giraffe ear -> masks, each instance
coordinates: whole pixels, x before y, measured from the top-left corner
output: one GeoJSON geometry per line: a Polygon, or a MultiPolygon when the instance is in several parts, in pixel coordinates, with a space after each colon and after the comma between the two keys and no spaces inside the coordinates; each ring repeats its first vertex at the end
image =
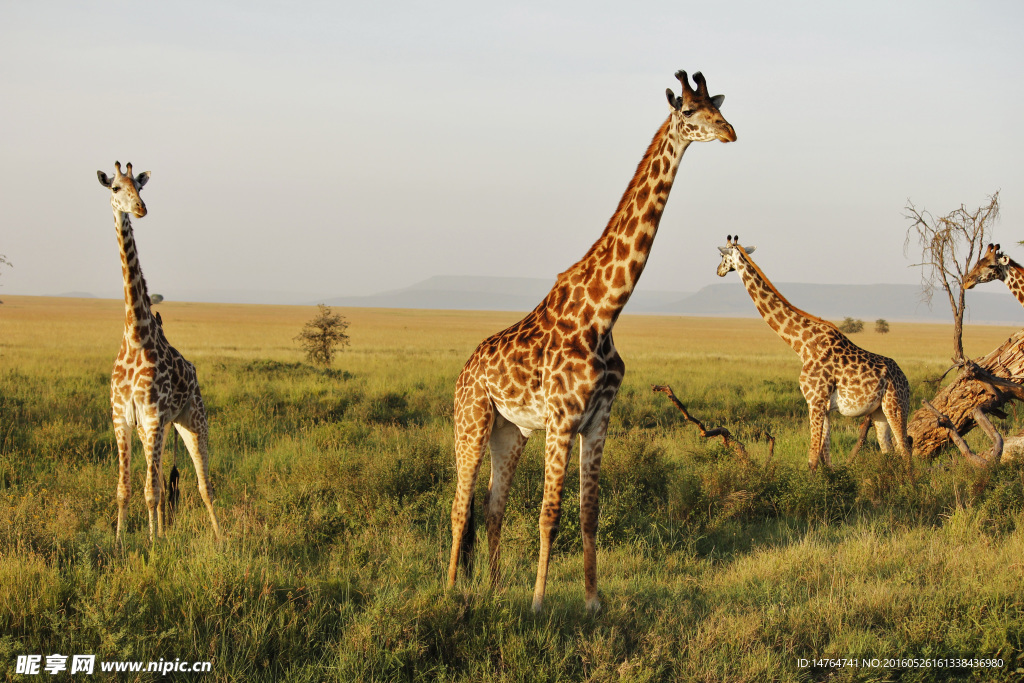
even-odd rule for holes
{"type": "Polygon", "coordinates": [[[720,109],[724,101],[724,95],[717,95],[712,97],[710,101],[714,107],[720,109]]]}
{"type": "Polygon", "coordinates": [[[718,247],[718,249],[723,256],[728,254],[729,252],[730,254],[730,249],[726,247],[718,247]]]}
{"type": "Polygon", "coordinates": [[[137,188],[141,189],[148,182],[150,178],[151,172],[147,171],[136,175],[135,181],[137,188]]]}
{"type": "Polygon", "coordinates": [[[999,264],[1005,266],[1009,265],[1010,258],[1006,255],[1001,255],[998,259],[999,264]]]}
{"type": "Polygon", "coordinates": [[[754,252],[756,248],[755,246],[750,246],[748,247],[744,247],[745,251],[748,255],[754,252]]]}
{"type": "Polygon", "coordinates": [[[99,181],[101,185],[107,188],[111,188],[111,181],[109,177],[102,171],[97,170],[97,176],[99,181]]]}
{"type": "Polygon", "coordinates": [[[681,109],[682,103],[682,97],[677,98],[671,89],[666,89],[666,95],[669,103],[671,107],[677,111],[681,109]]]}

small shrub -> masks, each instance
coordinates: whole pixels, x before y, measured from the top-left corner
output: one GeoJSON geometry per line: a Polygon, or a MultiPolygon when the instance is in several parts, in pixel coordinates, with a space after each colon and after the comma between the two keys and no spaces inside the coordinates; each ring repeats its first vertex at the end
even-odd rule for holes
{"type": "Polygon", "coordinates": [[[890,327],[888,322],[884,319],[878,319],[875,323],[875,332],[881,334],[886,334],[890,331],[890,327]]]}
{"type": "Polygon", "coordinates": [[[336,351],[335,347],[348,345],[349,337],[344,333],[350,323],[341,315],[332,313],[329,307],[323,304],[318,304],[319,314],[305,325],[302,332],[294,338],[303,348],[310,363],[327,368],[331,365],[336,351]]]}

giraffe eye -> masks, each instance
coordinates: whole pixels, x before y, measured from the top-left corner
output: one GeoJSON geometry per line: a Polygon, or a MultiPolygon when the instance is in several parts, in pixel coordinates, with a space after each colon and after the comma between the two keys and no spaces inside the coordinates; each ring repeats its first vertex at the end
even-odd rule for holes
{"type": "Polygon", "coordinates": [[[695,112],[692,110],[685,110],[682,112],[683,116],[688,118],[692,116],[695,112]]]}
{"type": "Polygon", "coordinates": [[[112,192],[115,193],[119,192],[122,188],[117,186],[111,188],[112,192]]]}

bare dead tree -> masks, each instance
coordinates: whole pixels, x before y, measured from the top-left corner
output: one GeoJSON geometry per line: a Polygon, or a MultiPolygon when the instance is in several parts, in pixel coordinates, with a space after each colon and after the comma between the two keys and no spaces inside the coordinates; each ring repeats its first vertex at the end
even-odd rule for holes
{"type": "Polygon", "coordinates": [[[915,241],[921,249],[921,262],[913,265],[921,267],[922,300],[930,305],[935,291],[940,288],[946,295],[954,317],[954,349],[953,362],[959,365],[964,362],[962,339],[963,318],[965,307],[964,279],[977,257],[981,255],[999,215],[999,191],[988,197],[988,203],[970,212],[964,205],[943,216],[936,217],[925,209],[918,209],[909,198],[903,216],[912,222],[905,236],[904,255],[915,241]]]}

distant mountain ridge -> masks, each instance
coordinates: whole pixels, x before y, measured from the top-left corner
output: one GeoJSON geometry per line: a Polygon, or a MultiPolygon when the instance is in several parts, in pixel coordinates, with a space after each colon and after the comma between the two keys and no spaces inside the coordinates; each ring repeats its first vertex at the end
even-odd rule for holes
{"type": "MultiPolygon", "coordinates": [[[[313,293],[248,290],[171,290],[166,292],[169,301],[237,303],[284,305],[313,305],[320,303],[341,307],[395,308],[465,310],[530,311],[545,297],[554,283],[554,279],[480,276],[435,276],[403,288],[362,296],[323,298],[313,293]]],[[[937,292],[931,309],[920,300],[920,286],[895,284],[837,285],[779,282],[777,287],[792,305],[813,315],[832,320],[853,317],[869,322],[882,318],[892,322],[899,321],[937,322],[952,320],[943,292],[937,292]]],[[[723,281],[706,286],[696,292],[645,290],[641,284],[625,308],[625,313],[676,315],[698,317],[759,317],[755,307],[740,282],[723,281]]],[[[965,323],[1024,325],[1024,309],[1003,285],[994,284],[983,289],[972,290],[967,296],[968,310],[965,323]]],[[[94,297],[87,292],[69,292],[57,296],[94,297]]]]}
{"type": "MultiPolygon", "coordinates": [[[[328,305],[346,307],[417,308],[465,310],[498,310],[531,311],[549,291],[555,281],[536,278],[469,276],[435,276],[404,288],[358,297],[333,297],[322,302],[328,305]]],[[[942,321],[952,319],[945,300],[938,292],[931,308],[921,302],[920,286],[895,284],[833,285],[781,282],[776,285],[792,305],[816,316],[834,320],[850,317],[871,321],[881,318],[891,321],[942,321]]],[[[625,313],[671,314],[700,317],[758,317],[758,313],[742,285],[737,282],[723,282],[706,286],[695,293],[636,290],[625,309],[625,313]]],[[[968,312],[965,322],[999,324],[1024,324],[1024,309],[1004,287],[993,286],[990,291],[973,290],[968,296],[968,312]]]]}
{"type": "MultiPolygon", "coordinates": [[[[539,278],[472,276],[435,276],[401,289],[391,290],[372,295],[353,297],[335,297],[322,302],[332,306],[348,307],[419,308],[463,310],[531,311],[546,296],[554,284],[554,280],[539,278]]],[[[660,291],[637,291],[631,298],[626,310],[635,313],[648,313],[663,312],[666,306],[689,294],[684,292],[660,291]]]]}

